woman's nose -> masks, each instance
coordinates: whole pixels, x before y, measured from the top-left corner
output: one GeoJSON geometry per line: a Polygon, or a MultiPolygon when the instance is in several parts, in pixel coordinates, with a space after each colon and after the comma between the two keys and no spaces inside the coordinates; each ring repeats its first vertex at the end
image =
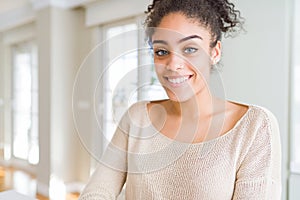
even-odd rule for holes
{"type": "Polygon", "coordinates": [[[166,69],[172,71],[176,71],[180,70],[184,68],[184,61],[182,57],[178,54],[177,54],[174,52],[172,52],[169,57],[166,67],[166,69]]]}

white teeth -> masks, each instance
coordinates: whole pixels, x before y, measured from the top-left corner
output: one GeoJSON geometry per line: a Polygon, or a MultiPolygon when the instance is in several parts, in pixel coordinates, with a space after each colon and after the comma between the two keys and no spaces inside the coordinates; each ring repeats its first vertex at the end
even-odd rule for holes
{"type": "Polygon", "coordinates": [[[184,82],[188,80],[188,77],[180,77],[182,78],[178,78],[174,79],[168,78],[168,81],[174,84],[179,84],[184,82]]]}

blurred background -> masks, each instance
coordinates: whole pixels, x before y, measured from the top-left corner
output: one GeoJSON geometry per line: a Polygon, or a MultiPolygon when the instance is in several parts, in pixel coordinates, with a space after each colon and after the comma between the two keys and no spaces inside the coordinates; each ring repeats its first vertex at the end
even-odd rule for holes
{"type": "MultiPolygon", "coordinates": [[[[142,32],[144,12],[151,0],[0,0],[0,191],[14,189],[23,194],[41,199],[77,199],[79,193],[95,168],[99,157],[113,133],[115,123],[130,104],[144,99],[165,97],[153,72],[150,54],[145,46],[142,32]]],[[[263,0],[241,1],[235,0],[236,5],[246,20],[245,26],[246,32],[235,38],[224,38],[223,46],[222,71],[216,75],[222,80],[226,98],[239,102],[264,106],[273,112],[277,118],[280,126],[282,147],[282,200],[300,200],[300,146],[296,142],[300,142],[300,0],[263,0]]]]}

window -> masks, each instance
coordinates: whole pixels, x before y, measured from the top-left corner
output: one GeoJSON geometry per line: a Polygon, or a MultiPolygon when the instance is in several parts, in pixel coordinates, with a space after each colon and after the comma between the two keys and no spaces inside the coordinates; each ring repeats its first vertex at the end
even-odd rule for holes
{"type": "Polygon", "coordinates": [[[292,161],[291,166],[291,170],[294,172],[300,173],[300,148],[299,144],[296,143],[300,141],[300,59],[298,55],[300,54],[300,2],[298,1],[294,1],[295,5],[294,16],[294,23],[293,46],[293,54],[292,65],[293,65],[292,72],[292,76],[291,93],[292,98],[291,115],[292,113],[291,120],[291,131],[292,135],[291,142],[291,159],[292,161]]]}
{"type": "Polygon", "coordinates": [[[12,148],[13,156],[16,158],[26,160],[31,164],[37,164],[39,161],[38,130],[38,83],[37,60],[37,48],[32,43],[28,42],[13,46],[12,51],[13,58],[12,83],[12,96],[13,100],[12,113],[12,129],[13,133],[12,137],[13,141],[12,148]]]}
{"type": "Polygon", "coordinates": [[[120,119],[129,106],[138,101],[143,100],[149,100],[167,98],[155,75],[152,61],[152,57],[150,49],[146,44],[144,38],[143,29],[139,29],[139,24],[142,24],[138,19],[121,23],[108,25],[103,28],[105,43],[103,46],[103,52],[105,70],[104,75],[105,84],[104,85],[104,104],[105,112],[103,130],[107,141],[111,140],[117,124],[120,119]]]}

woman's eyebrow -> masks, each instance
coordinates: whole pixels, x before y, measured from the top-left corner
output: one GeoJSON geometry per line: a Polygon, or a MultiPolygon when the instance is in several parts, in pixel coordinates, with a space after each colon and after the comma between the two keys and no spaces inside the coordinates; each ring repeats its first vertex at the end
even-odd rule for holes
{"type": "Polygon", "coordinates": [[[191,39],[198,38],[198,39],[203,40],[203,38],[201,36],[197,35],[190,35],[192,36],[188,36],[182,39],[180,39],[178,43],[182,43],[183,42],[191,39]]]}
{"type": "MultiPolygon", "coordinates": [[[[190,35],[192,36],[188,36],[179,40],[178,43],[181,43],[188,40],[197,38],[201,40],[203,40],[203,38],[201,36],[197,35],[190,35]]],[[[168,43],[164,40],[155,40],[151,43],[154,44],[158,43],[167,45],[168,43]]]]}
{"type": "Polygon", "coordinates": [[[168,43],[166,41],[162,40],[155,40],[151,43],[154,44],[158,43],[167,45],[168,43]]]}

